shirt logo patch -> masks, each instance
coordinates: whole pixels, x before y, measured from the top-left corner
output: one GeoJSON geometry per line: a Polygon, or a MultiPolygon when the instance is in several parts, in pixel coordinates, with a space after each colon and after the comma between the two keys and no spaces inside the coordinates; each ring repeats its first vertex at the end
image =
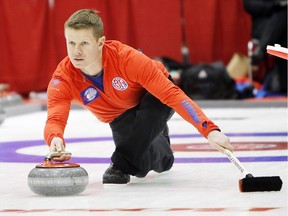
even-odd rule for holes
{"type": "Polygon", "coordinates": [[[60,79],[56,78],[52,80],[51,85],[51,86],[55,86],[59,84],[60,83],[60,79]]]}
{"type": "Polygon", "coordinates": [[[100,95],[96,89],[94,87],[90,86],[88,88],[81,92],[81,97],[84,104],[85,105],[89,104],[91,102],[100,96],[100,95]]]}
{"type": "Polygon", "coordinates": [[[123,79],[119,77],[115,77],[112,81],[112,86],[117,90],[123,91],[127,89],[128,87],[128,86],[127,82],[123,79]]]}

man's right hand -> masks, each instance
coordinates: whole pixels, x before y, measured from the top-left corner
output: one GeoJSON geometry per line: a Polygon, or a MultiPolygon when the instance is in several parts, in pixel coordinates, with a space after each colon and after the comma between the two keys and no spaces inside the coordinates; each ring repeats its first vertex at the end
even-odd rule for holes
{"type": "MultiPolygon", "coordinates": [[[[60,152],[65,151],[65,148],[63,140],[59,137],[54,137],[51,141],[49,151],[50,153],[55,152],[60,152]]],[[[58,162],[66,161],[71,159],[71,156],[66,154],[63,154],[59,157],[53,157],[52,160],[58,162]]]]}

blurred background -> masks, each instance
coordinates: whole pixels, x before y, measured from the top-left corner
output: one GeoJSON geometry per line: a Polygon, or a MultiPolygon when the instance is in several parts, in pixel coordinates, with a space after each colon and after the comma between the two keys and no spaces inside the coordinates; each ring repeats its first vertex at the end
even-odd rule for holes
{"type": "MultiPolygon", "coordinates": [[[[141,50],[148,56],[152,58],[158,58],[163,61],[174,76],[180,86],[186,86],[181,83],[183,76],[183,69],[200,64],[211,64],[217,62],[221,62],[233,80],[241,78],[249,78],[247,59],[248,52],[247,44],[252,38],[252,22],[251,15],[244,8],[243,0],[147,0],[143,1],[137,0],[46,0],[0,0],[0,45],[1,49],[0,56],[0,84],[9,84],[9,91],[16,92],[25,98],[32,92],[41,92],[45,91],[51,76],[57,65],[66,55],[66,50],[63,29],[64,23],[71,14],[80,8],[92,8],[99,11],[104,23],[104,30],[107,39],[115,39],[141,50]]],[[[250,86],[253,81],[260,83],[257,88],[263,83],[265,72],[254,72],[253,80],[244,81],[250,86]]],[[[241,96],[231,97],[234,99],[252,97],[256,96],[253,91],[256,85],[252,84],[252,92],[241,92],[241,96]]]]}

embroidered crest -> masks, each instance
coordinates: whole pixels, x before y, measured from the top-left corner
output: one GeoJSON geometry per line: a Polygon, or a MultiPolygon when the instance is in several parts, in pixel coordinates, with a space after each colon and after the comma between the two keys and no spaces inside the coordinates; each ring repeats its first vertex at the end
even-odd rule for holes
{"type": "Polygon", "coordinates": [[[56,78],[52,80],[51,85],[51,86],[55,86],[59,84],[60,83],[60,79],[58,78],[56,78]]]}
{"type": "Polygon", "coordinates": [[[127,82],[123,79],[119,77],[115,77],[112,81],[112,86],[117,90],[123,91],[127,89],[128,87],[128,86],[127,82]]]}
{"type": "Polygon", "coordinates": [[[96,89],[92,86],[89,86],[88,88],[81,92],[81,95],[83,103],[86,105],[88,104],[100,96],[100,95],[96,89]]]}

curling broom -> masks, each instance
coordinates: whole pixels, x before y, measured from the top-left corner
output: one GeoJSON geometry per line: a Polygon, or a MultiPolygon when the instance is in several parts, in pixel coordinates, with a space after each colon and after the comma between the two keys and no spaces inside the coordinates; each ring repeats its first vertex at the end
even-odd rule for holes
{"type": "Polygon", "coordinates": [[[281,58],[288,60],[288,49],[283,47],[280,46],[282,45],[276,44],[273,46],[269,45],[266,47],[267,53],[269,53],[270,54],[278,57],[281,58]]]}
{"type": "Polygon", "coordinates": [[[282,183],[283,183],[280,177],[279,176],[255,177],[249,172],[245,169],[245,168],[240,162],[233,154],[230,150],[225,149],[224,153],[229,159],[245,176],[246,177],[240,180],[239,181],[239,190],[242,192],[249,192],[270,191],[280,191],[282,187],[282,183]]]}

